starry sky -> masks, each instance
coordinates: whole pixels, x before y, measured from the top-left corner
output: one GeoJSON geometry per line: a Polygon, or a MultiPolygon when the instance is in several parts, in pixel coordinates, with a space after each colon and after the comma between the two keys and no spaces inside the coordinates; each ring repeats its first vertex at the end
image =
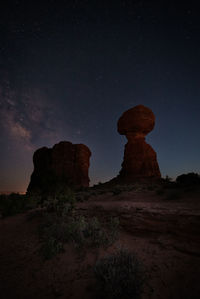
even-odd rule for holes
{"type": "Polygon", "coordinates": [[[0,191],[26,191],[33,168],[32,155],[36,149],[43,146],[51,147],[62,140],[86,144],[92,152],[89,174],[92,184],[106,181],[117,175],[121,167],[126,138],[117,133],[117,120],[125,110],[139,104],[145,105],[152,109],[156,117],[155,129],[145,139],[155,149],[163,178],[167,175],[173,178],[180,174],[190,172],[200,172],[200,12],[197,1],[140,1],[134,0],[114,1],[70,0],[16,1],[2,0],[0,6],[0,191]]]}

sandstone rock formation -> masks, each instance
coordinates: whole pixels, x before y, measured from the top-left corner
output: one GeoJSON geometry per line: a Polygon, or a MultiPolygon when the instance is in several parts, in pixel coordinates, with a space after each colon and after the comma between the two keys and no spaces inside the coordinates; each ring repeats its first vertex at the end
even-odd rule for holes
{"type": "Polygon", "coordinates": [[[55,191],[57,187],[62,185],[67,186],[74,187],[89,186],[89,176],[88,178],[89,161],[91,153],[88,147],[83,144],[72,144],[71,142],[63,141],[50,148],[44,147],[39,149],[34,153],[33,158],[34,170],[31,176],[31,180],[27,190],[28,193],[37,192],[48,192],[55,191]]]}
{"type": "Polygon", "coordinates": [[[153,130],[155,123],[155,117],[152,111],[148,108],[142,105],[139,105],[124,112],[118,121],[118,132],[121,134],[126,136],[128,140],[127,144],[125,145],[124,158],[122,165],[122,168],[119,174],[118,178],[130,182],[136,179],[143,178],[160,178],[161,176],[159,168],[157,161],[156,153],[150,145],[145,142],[145,137],[149,132],[153,130]]]}

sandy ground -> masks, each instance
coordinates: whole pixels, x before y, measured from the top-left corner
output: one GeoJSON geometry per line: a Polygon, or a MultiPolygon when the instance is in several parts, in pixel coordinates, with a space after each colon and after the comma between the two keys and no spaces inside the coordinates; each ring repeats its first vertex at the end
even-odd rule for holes
{"type": "Polygon", "coordinates": [[[37,232],[38,219],[27,220],[27,213],[0,220],[0,293],[2,299],[13,298],[79,298],[92,299],[96,298],[96,282],[94,274],[94,264],[99,258],[111,253],[121,247],[126,248],[135,254],[145,267],[146,281],[142,299],[200,299],[200,194],[185,194],[181,199],[168,201],[160,196],[155,196],[155,192],[147,192],[124,192],[115,196],[111,193],[93,196],[87,201],[78,204],[78,212],[83,215],[90,216],[97,216],[101,219],[112,216],[119,217],[121,226],[119,240],[112,246],[106,250],[102,249],[88,249],[85,254],[77,253],[72,244],[66,244],[64,253],[60,254],[48,261],[44,261],[39,254],[40,243],[37,232]]]}

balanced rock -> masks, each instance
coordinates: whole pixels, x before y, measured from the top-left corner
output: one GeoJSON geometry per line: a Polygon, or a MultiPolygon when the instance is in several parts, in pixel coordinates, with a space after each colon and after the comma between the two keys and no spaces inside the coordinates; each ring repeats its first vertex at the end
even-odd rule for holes
{"type": "Polygon", "coordinates": [[[149,132],[153,130],[155,123],[155,117],[152,111],[148,108],[142,105],[139,105],[124,112],[118,121],[118,132],[121,134],[126,136],[128,140],[127,144],[125,145],[124,158],[122,165],[122,168],[119,174],[118,178],[124,179],[125,181],[130,182],[140,178],[160,178],[161,176],[158,164],[157,159],[156,153],[150,145],[145,142],[145,137],[149,132]]]}
{"type": "Polygon", "coordinates": [[[44,147],[37,150],[36,151],[33,156],[34,171],[32,172],[30,183],[27,190],[28,193],[37,192],[47,192],[56,191],[57,186],[82,187],[88,187],[89,185],[88,168],[89,170],[89,161],[91,153],[89,149],[86,145],[82,144],[73,144],[67,141],[63,141],[50,148],[44,147]]]}

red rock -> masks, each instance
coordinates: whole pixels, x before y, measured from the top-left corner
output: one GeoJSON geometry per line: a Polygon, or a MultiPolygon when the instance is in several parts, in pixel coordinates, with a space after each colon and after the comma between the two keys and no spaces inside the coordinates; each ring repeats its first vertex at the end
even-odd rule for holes
{"type": "Polygon", "coordinates": [[[89,170],[89,161],[91,153],[88,147],[83,144],[72,144],[71,142],[63,141],[59,143],[54,145],[51,149],[44,147],[36,151],[33,156],[34,170],[31,176],[31,180],[27,190],[27,192],[48,192],[54,189],[61,184],[72,187],[82,187],[80,186],[88,187],[89,185],[88,168],[89,170]]]}
{"type": "Polygon", "coordinates": [[[136,136],[134,137],[140,136],[144,137],[146,135],[151,131],[153,130],[155,123],[155,116],[152,111],[148,108],[142,105],[138,105],[124,112],[118,121],[118,132],[122,135],[126,135],[127,139],[130,136],[136,136]]]}
{"type": "Polygon", "coordinates": [[[157,159],[156,153],[150,145],[145,142],[145,136],[154,128],[155,122],[155,117],[152,111],[148,108],[142,105],[139,105],[135,107],[130,109],[123,113],[118,122],[118,132],[123,135],[126,135],[128,142],[125,147],[124,155],[124,159],[122,164],[122,168],[118,177],[124,179],[128,182],[138,178],[160,178],[161,176],[158,164],[157,159]]]}

